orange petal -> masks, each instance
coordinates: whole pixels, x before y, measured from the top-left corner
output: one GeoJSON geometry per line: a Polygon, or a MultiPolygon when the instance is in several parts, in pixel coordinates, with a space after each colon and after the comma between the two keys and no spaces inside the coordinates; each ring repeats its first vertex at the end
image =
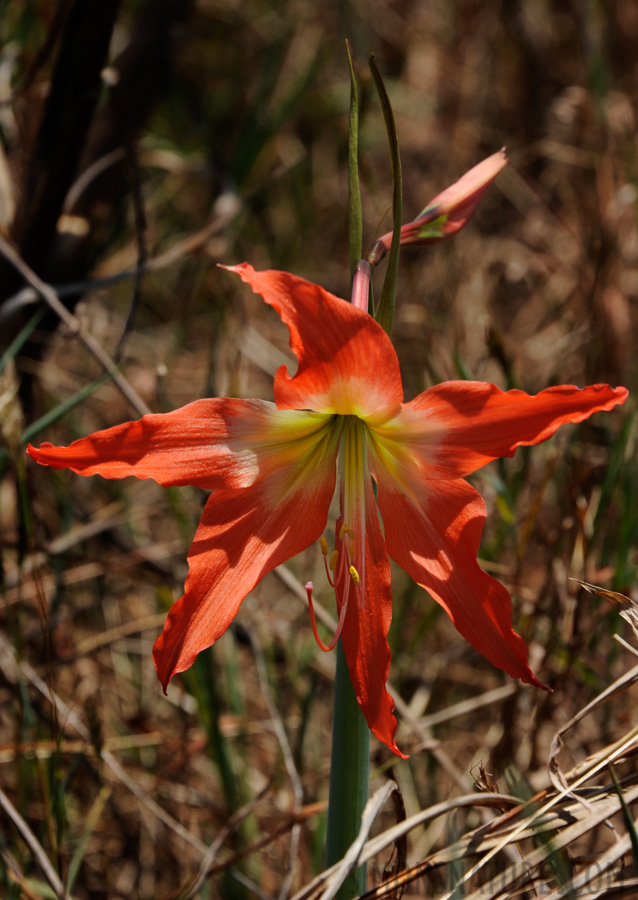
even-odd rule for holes
{"type": "Polygon", "coordinates": [[[403,406],[399,414],[372,432],[385,456],[384,464],[393,469],[402,480],[414,481],[424,478],[454,479],[471,473],[494,459],[513,455],[517,447],[537,444],[551,437],[561,425],[584,420],[597,411],[608,410],[624,402],[629,394],[624,387],[612,388],[606,385],[594,385],[582,389],[567,385],[551,387],[532,397],[521,390],[502,391],[492,384],[466,381],[451,381],[434,386],[403,406]]]}
{"type": "Polygon", "coordinates": [[[370,315],[324,290],[319,286],[287,273],[278,271],[256,271],[247,263],[226,268],[233,271],[270,305],[274,307],[290,331],[291,347],[299,362],[296,374],[292,377],[284,365],[276,373],[274,389],[277,406],[281,409],[312,409],[320,412],[363,416],[401,403],[403,395],[398,359],[390,339],[370,315]]]}
{"type": "MultiPolygon", "coordinates": [[[[392,616],[392,598],[390,582],[390,565],[380,524],[371,479],[368,478],[365,501],[365,536],[366,542],[365,561],[364,596],[361,604],[359,590],[350,585],[348,605],[342,636],[343,649],[357,699],[370,729],[396,755],[406,758],[395,742],[397,724],[394,714],[394,701],[385,688],[390,668],[391,656],[387,638],[392,616]]],[[[351,577],[346,573],[337,585],[338,595],[343,596],[344,578],[351,577]]],[[[344,520],[339,520],[335,529],[339,532],[344,520]]],[[[341,543],[337,538],[337,549],[341,551],[341,543]]]]}
{"type": "Polygon", "coordinates": [[[167,414],[154,414],[101,431],[75,441],[67,447],[56,447],[46,442],[38,448],[27,446],[27,453],[39,463],[59,469],[67,468],[86,477],[97,474],[110,480],[132,475],[141,479],[150,478],[165,486],[186,484],[211,489],[249,486],[273,465],[281,465],[281,453],[289,442],[314,441],[326,418],[309,413],[278,411],[274,404],[263,401],[221,398],[199,400],[167,414]]]}
{"type": "Polygon", "coordinates": [[[209,498],[188,555],[189,569],[184,595],[170,610],[163,633],[156,642],[153,655],[158,674],[165,689],[173,675],[190,667],[200,651],[212,645],[230,625],[243,599],[267,572],[303,550],[320,537],[325,527],[336,479],[336,446],[330,451],[325,442],[319,442],[311,459],[299,458],[298,464],[280,468],[268,478],[246,488],[216,491],[209,498]]]}
{"type": "Polygon", "coordinates": [[[379,483],[378,501],[382,516],[389,555],[445,609],[458,631],[494,665],[527,683],[543,687],[527,665],[527,649],[523,639],[512,630],[512,607],[510,597],[504,586],[480,569],[476,557],[485,519],[485,505],[479,493],[465,481],[434,482],[418,486],[419,505],[415,505],[398,490],[389,479],[383,477],[379,483]]]}

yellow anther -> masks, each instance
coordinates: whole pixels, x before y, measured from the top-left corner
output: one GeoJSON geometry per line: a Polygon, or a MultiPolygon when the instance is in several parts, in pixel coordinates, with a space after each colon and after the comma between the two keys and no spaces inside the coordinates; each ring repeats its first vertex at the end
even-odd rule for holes
{"type": "Polygon", "coordinates": [[[344,522],[340,530],[339,535],[339,540],[343,540],[346,534],[352,539],[354,540],[355,534],[352,528],[351,528],[344,522]]]}
{"type": "Polygon", "coordinates": [[[331,571],[335,571],[338,561],[339,553],[336,549],[331,555],[329,563],[329,567],[331,571]]]}
{"type": "Polygon", "coordinates": [[[359,574],[353,564],[349,568],[349,573],[355,585],[359,585],[360,581],[359,574]]]}
{"type": "Polygon", "coordinates": [[[320,539],[321,551],[325,558],[326,556],[327,558],[329,551],[328,544],[326,538],[322,536],[320,539]]]}

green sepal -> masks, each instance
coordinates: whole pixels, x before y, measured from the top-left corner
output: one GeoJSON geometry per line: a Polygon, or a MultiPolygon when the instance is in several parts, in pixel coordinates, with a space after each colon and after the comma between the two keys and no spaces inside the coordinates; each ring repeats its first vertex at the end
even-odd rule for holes
{"type": "Polygon", "coordinates": [[[445,228],[448,219],[448,215],[444,215],[437,218],[437,219],[427,223],[413,233],[413,238],[421,240],[436,239],[445,237],[445,228]]]}

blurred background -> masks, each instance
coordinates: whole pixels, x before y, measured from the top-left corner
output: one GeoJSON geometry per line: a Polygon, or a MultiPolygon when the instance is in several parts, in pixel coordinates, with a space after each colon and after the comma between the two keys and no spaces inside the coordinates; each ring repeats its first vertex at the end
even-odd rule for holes
{"type": "MultiPolygon", "coordinates": [[[[0,885],[6,898],[56,896],[56,876],[75,898],[286,897],[322,870],[334,659],[316,650],[301,586],[312,576],[328,612],[335,612],[316,546],[269,577],[245,600],[234,627],[162,696],[150,653],[168,608],[182,593],[186,555],[205,497],[200,491],[78,477],[24,463],[23,441],[65,443],[102,427],[209,396],[272,397],[272,374],[290,358],[287,332],[274,313],[217,262],[285,269],[348,296],[347,160],[349,79],[344,40],[350,40],[361,95],[360,152],[365,246],[391,227],[391,177],[386,132],[366,59],[374,51],[394,108],[403,164],[405,222],[478,161],[506,145],[510,161],[462,234],[437,246],[402,250],[394,334],[407,400],[441,379],[474,378],[535,392],[555,383],[637,385],[638,7],[633,0],[552,3],[547,0],[375,0],[346,2],[170,0],[4,0],[0,22],[0,749],[0,885]],[[42,301],[34,275],[56,290],[62,309],[42,301]],[[38,844],[26,841],[17,813],[38,844]]],[[[555,731],[636,661],[612,636],[636,639],[611,603],[580,591],[570,576],[636,597],[638,523],[635,400],[480,472],[472,479],[489,504],[481,563],[513,593],[515,628],[528,640],[533,668],[554,694],[516,684],[472,651],[427,594],[396,570],[391,682],[399,703],[399,744],[412,758],[404,764],[373,740],[373,771],[398,780],[407,814],[469,790],[482,766],[499,788],[522,798],[547,785],[546,754],[555,731]]],[[[613,698],[569,733],[566,769],[620,737],[633,723],[631,690],[613,698]]],[[[406,858],[411,865],[481,821],[473,811],[413,831],[406,858]]],[[[412,885],[405,896],[436,896],[452,883],[446,869],[412,885]]],[[[601,828],[586,847],[588,854],[604,851],[613,839],[601,828]]],[[[370,866],[370,887],[381,881],[385,859],[370,866]]]]}

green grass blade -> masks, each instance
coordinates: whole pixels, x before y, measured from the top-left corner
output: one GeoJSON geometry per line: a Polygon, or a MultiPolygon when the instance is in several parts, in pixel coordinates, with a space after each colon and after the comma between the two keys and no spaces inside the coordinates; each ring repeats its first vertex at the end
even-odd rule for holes
{"type": "Polygon", "coordinates": [[[638,835],[636,831],[635,825],[613,767],[610,762],[608,768],[616,790],[621,805],[623,817],[629,834],[634,862],[634,864],[638,864],[638,835]]]}
{"type": "Polygon", "coordinates": [[[21,348],[31,335],[43,317],[45,310],[42,308],[37,310],[28,322],[23,327],[18,334],[4,352],[0,358],[0,373],[1,375],[9,360],[15,357],[21,348]]]}
{"type": "MultiPolygon", "coordinates": [[[[25,429],[23,439],[25,444],[31,441],[36,435],[61,418],[93,393],[111,378],[111,374],[107,372],[94,381],[87,385],[67,400],[59,404],[53,409],[39,418],[25,429]]],[[[8,451],[4,448],[0,448],[0,465],[8,459],[8,451]]]]}
{"type": "Polygon", "coordinates": [[[53,409],[39,418],[25,429],[24,436],[25,441],[29,441],[40,432],[63,417],[80,403],[87,398],[105,383],[111,379],[111,374],[107,372],[77,392],[65,401],[59,404],[53,409]]]}
{"type": "Polygon", "coordinates": [[[82,835],[81,835],[69,863],[66,888],[68,893],[71,892],[78,874],[88,846],[89,841],[98,824],[104,808],[112,792],[110,787],[104,785],[98,794],[89,812],[82,835]]]}

